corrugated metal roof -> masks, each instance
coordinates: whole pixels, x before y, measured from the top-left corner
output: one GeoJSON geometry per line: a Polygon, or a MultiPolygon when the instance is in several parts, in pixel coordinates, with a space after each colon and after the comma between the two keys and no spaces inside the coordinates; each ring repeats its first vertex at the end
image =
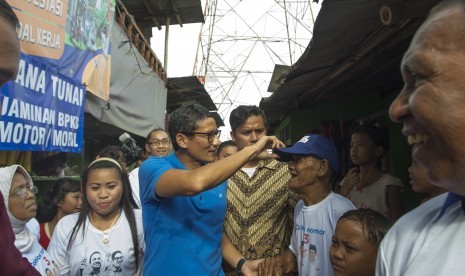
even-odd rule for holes
{"type": "Polygon", "coordinates": [[[217,108],[210,96],[196,76],[191,76],[185,77],[168,78],[167,89],[168,87],[167,104],[166,109],[168,113],[179,107],[183,104],[189,102],[195,102],[203,106],[208,109],[214,118],[218,126],[225,126],[223,121],[217,112],[217,108]]]}
{"type": "Polygon", "coordinates": [[[217,108],[210,96],[196,76],[192,76],[186,77],[168,78],[167,89],[168,87],[167,104],[166,109],[168,113],[172,111],[180,106],[185,103],[190,102],[195,102],[203,106],[209,110],[212,114],[216,121],[218,126],[225,126],[223,121],[217,112],[217,108]]]}
{"type": "Polygon", "coordinates": [[[292,110],[310,107],[323,100],[336,99],[343,95],[371,91],[383,92],[402,87],[402,80],[399,69],[401,59],[408,46],[415,31],[424,20],[424,15],[440,0],[427,0],[421,1],[409,0],[405,1],[371,0],[325,0],[319,13],[315,26],[312,40],[304,53],[288,73],[283,82],[271,96],[261,100],[260,107],[265,111],[271,131],[275,128],[283,118],[292,110]],[[389,25],[383,25],[380,19],[379,12],[383,5],[391,6],[393,13],[393,22],[389,25]]]}
{"type": "Polygon", "coordinates": [[[145,36],[149,41],[152,34],[152,28],[156,27],[160,30],[162,26],[166,26],[167,18],[171,19],[169,25],[179,25],[195,23],[204,23],[204,17],[200,0],[156,0],[152,1],[146,0],[121,0],[129,12],[134,18],[137,24],[145,36]]]}
{"type": "Polygon", "coordinates": [[[267,91],[270,92],[276,92],[276,91],[284,80],[285,77],[287,72],[290,70],[290,66],[280,65],[276,64],[272,74],[271,80],[268,87],[267,91]]]}

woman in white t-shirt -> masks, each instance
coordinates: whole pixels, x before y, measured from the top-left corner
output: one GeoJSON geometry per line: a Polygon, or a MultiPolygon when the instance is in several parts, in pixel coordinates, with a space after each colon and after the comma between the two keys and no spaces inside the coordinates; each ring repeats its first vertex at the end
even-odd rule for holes
{"type": "Polygon", "coordinates": [[[64,217],[57,225],[48,249],[58,266],[60,275],[134,275],[139,274],[145,248],[142,223],[142,215],[140,210],[134,210],[130,203],[131,190],[128,181],[120,164],[113,159],[104,157],[93,161],[84,172],[81,179],[82,199],[81,212],[64,217]]]}

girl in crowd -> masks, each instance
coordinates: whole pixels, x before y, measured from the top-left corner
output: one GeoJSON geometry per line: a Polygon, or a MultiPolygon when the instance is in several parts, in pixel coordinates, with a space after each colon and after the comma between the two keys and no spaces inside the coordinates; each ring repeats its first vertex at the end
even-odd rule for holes
{"type": "Polygon", "coordinates": [[[341,194],[351,200],[357,208],[368,208],[379,212],[389,217],[395,222],[403,213],[403,204],[401,191],[402,187],[402,183],[399,178],[394,177],[389,174],[382,171],[381,159],[388,148],[388,143],[387,134],[381,128],[373,126],[360,126],[354,130],[351,138],[350,151],[351,160],[355,167],[351,168],[341,182],[339,188],[341,194]]]}
{"type": "Polygon", "coordinates": [[[392,223],[390,219],[375,211],[368,209],[360,209],[348,211],[341,216],[337,222],[335,231],[332,238],[332,242],[329,253],[330,260],[333,267],[335,276],[371,276],[375,275],[375,267],[377,256],[378,248],[382,240],[392,225],[392,223]]]}
{"type": "MultiPolygon", "coordinates": [[[[432,198],[447,191],[440,187],[434,185],[429,182],[426,176],[424,168],[422,168],[420,164],[418,164],[416,159],[413,155],[413,149],[412,152],[412,163],[408,170],[410,179],[410,183],[414,192],[427,194],[421,201],[420,204],[421,204],[432,198]]],[[[415,144],[414,147],[415,149],[415,144]]]]}
{"type": "MultiPolygon", "coordinates": [[[[128,181],[130,181],[128,171],[126,157],[124,152],[120,147],[116,146],[108,146],[100,150],[100,151],[96,157],[96,159],[98,159],[102,157],[105,157],[113,159],[117,161],[121,166],[124,172],[124,177],[128,178],[128,181]]],[[[137,188],[137,192],[131,185],[132,194],[131,192],[130,198],[130,202],[132,207],[137,209],[141,208],[139,196],[138,190],[139,192],[138,186],[137,188]]]]}
{"type": "Polygon", "coordinates": [[[9,219],[15,235],[15,245],[21,253],[41,275],[47,275],[47,271],[58,272],[51,257],[39,243],[37,237],[40,233],[32,233],[30,229],[25,225],[36,216],[37,206],[35,195],[38,192],[37,187],[33,186],[32,179],[23,167],[18,165],[14,165],[0,168],[0,188],[7,211],[9,219]]]}
{"type": "Polygon", "coordinates": [[[91,163],[83,173],[81,178],[82,202],[81,212],[64,217],[58,223],[49,246],[49,251],[60,270],[60,274],[79,275],[137,275],[140,271],[143,254],[145,247],[143,232],[141,211],[133,209],[130,203],[131,190],[124,170],[118,162],[111,158],[101,157],[91,163]],[[117,271],[113,270],[115,261],[118,265],[117,271]]]}
{"type": "Polygon", "coordinates": [[[220,160],[238,152],[238,148],[235,142],[231,140],[227,140],[227,141],[222,142],[218,147],[216,152],[217,160],[220,160]]]}
{"type": "Polygon", "coordinates": [[[52,188],[44,196],[43,203],[39,205],[37,217],[40,223],[40,243],[46,250],[56,225],[60,219],[67,215],[80,211],[82,201],[81,200],[80,184],[79,181],[68,178],[63,178],[56,181],[52,188]]]}

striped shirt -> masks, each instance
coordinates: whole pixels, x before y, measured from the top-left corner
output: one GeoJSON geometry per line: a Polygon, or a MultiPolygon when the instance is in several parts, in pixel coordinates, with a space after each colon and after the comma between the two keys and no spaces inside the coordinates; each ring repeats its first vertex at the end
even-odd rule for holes
{"type": "MultiPolygon", "coordinates": [[[[289,247],[293,226],[293,214],[295,205],[299,196],[288,188],[288,182],[291,176],[288,171],[287,164],[279,162],[273,159],[261,160],[251,179],[242,169],[235,173],[228,181],[227,204],[227,211],[224,226],[224,230],[234,246],[240,251],[245,258],[251,260],[280,255],[289,247]]],[[[234,275],[234,269],[223,261],[223,268],[226,274],[234,275]]]]}

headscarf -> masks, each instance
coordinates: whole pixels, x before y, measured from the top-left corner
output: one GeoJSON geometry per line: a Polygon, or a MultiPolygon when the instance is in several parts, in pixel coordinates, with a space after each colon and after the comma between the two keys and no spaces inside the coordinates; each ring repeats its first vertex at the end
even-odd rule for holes
{"type": "Polygon", "coordinates": [[[9,197],[13,179],[15,172],[21,173],[25,178],[29,185],[33,185],[31,177],[23,167],[19,165],[12,165],[4,168],[0,168],[0,190],[2,194],[5,205],[7,209],[8,216],[15,234],[15,241],[14,243],[18,250],[23,254],[28,253],[34,243],[35,238],[30,231],[26,226],[27,221],[23,221],[16,218],[11,214],[9,206],[9,197]]]}

